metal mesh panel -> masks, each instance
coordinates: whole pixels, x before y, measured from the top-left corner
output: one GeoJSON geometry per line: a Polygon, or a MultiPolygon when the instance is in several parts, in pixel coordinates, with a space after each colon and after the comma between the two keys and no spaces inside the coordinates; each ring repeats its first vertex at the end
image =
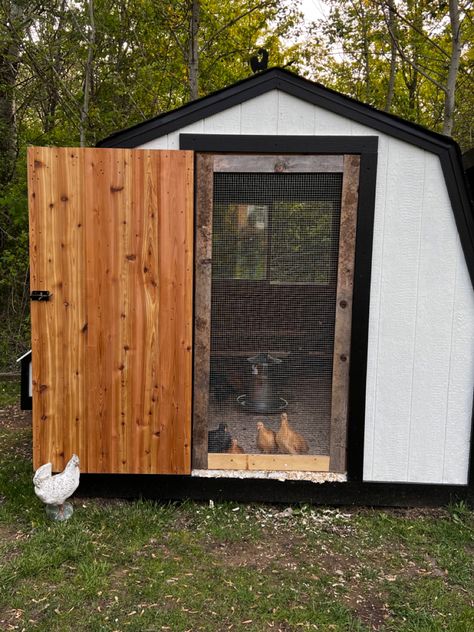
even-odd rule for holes
{"type": "Polygon", "coordinates": [[[209,452],[227,452],[232,436],[245,453],[258,453],[256,423],[262,421],[268,429],[279,430],[281,411],[287,412],[290,425],[307,441],[309,454],[329,454],[329,439],[336,288],[342,173],[214,173],[214,186],[211,325],[211,363],[209,403],[209,452]]]}

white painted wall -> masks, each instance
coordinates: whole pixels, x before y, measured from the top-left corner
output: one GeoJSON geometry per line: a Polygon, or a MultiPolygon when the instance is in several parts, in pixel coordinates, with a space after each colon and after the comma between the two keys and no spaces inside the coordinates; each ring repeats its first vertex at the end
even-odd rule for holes
{"type": "Polygon", "coordinates": [[[365,431],[364,480],[373,481],[465,484],[467,480],[474,373],[474,293],[470,282],[438,156],[275,90],[145,144],[144,148],[179,149],[179,133],[286,135],[379,135],[379,145],[371,289],[365,431]]]}

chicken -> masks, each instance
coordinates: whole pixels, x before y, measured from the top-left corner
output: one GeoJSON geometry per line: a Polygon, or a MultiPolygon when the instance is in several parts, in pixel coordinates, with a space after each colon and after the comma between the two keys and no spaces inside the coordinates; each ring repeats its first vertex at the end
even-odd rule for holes
{"type": "MultiPolygon", "coordinates": [[[[66,499],[70,497],[75,491],[79,484],[80,473],[79,466],[79,458],[74,453],[63,471],[55,475],[52,474],[52,464],[48,463],[41,466],[35,473],[33,479],[34,489],[35,493],[41,501],[47,505],[56,506],[58,509],[59,519],[64,519],[64,506],[66,499]]],[[[73,513],[71,507],[70,513],[73,513]]]]}
{"type": "Polygon", "coordinates": [[[307,442],[303,436],[291,428],[288,421],[288,417],[287,413],[281,413],[281,422],[280,427],[275,437],[276,443],[280,452],[287,454],[306,454],[310,450],[307,442]]]}
{"type": "Polygon", "coordinates": [[[224,453],[228,450],[231,445],[231,436],[229,432],[225,423],[220,423],[217,429],[209,431],[208,436],[208,452],[213,453],[224,453]]]}
{"type": "Polygon", "coordinates": [[[232,454],[245,454],[245,452],[241,446],[238,443],[237,439],[233,438],[231,440],[231,444],[227,451],[227,453],[232,454]]]}
{"type": "Polygon", "coordinates": [[[277,445],[275,439],[275,433],[273,430],[266,428],[263,422],[257,422],[257,437],[256,442],[258,450],[263,453],[267,454],[271,454],[277,452],[277,445]]]}

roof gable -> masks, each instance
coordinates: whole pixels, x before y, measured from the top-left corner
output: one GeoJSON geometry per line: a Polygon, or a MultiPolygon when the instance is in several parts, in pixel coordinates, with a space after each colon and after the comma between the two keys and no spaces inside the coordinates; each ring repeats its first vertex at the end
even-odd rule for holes
{"type": "Polygon", "coordinates": [[[98,143],[97,147],[115,147],[134,148],[217,113],[273,90],[279,90],[307,102],[335,113],[373,129],[438,155],[441,163],[445,180],[471,279],[474,287],[474,221],[463,169],[460,149],[452,138],[437,133],[388,113],[384,112],[281,68],[272,68],[170,111],[111,135],[98,143]]]}
{"type": "Polygon", "coordinates": [[[272,68],[177,108],[123,130],[114,133],[98,143],[98,147],[124,147],[133,148],[210,116],[260,95],[276,89],[387,134],[392,135],[430,151],[436,151],[436,148],[456,145],[451,138],[437,133],[388,113],[381,111],[322,85],[299,76],[287,70],[279,68],[272,68]]]}

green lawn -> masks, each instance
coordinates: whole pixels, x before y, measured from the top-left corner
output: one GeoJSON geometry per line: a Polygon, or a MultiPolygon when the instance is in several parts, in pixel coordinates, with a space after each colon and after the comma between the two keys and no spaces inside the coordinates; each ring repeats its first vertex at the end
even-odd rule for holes
{"type": "Polygon", "coordinates": [[[386,630],[435,632],[439,630],[474,631],[473,583],[474,514],[461,504],[444,510],[343,510],[280,506],[188,503],[172,504],[74,499],[75,513],[68,523],[58,524],[47,521],[41,504],[34,495],[31,482],[30,431],[24,424],[8,424],[5,397],[0,426],[0,630],[85,631],[247,631],[293,631],[304,630],[341,631],[386,630]]]}

